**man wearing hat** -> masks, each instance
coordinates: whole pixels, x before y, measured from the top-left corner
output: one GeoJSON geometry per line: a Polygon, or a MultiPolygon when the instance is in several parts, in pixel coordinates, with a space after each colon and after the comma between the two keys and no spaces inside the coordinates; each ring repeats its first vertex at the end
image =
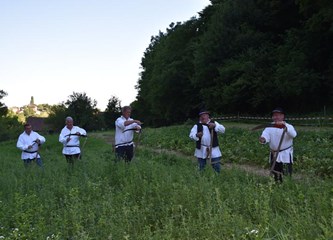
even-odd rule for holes
{"type": "Polygon", "coordinates": [[[264,129],[258,141],[262,144],[268,143],[270,148],[270,161],[275,180],[282,182],[283,166],[286,165],[287,167],[287,173],[291,176],[292,172],[293,156],[293,140],[297,134],[293,126],[285,122],[285,113],[282,108],[275,108],[272,112],[272,118],[273,122],[268,126],[264,129]]]}
{"type": "Polygon", "coordinates": [[[221,162],[220,164],[222,154],[220,150],[218,140],[217,133],[225,133],[225,127],[215,121],[211,121],[209,112],[204,110],[199,112],[199,122],[192,127],[189,137],[196,142],[196,147],[195,151],[194,156],[197,157],[198,161],[199,170],[203,170],[208,160],[209,162],[217,173],[220,173],[221,169],[221,162]]]}

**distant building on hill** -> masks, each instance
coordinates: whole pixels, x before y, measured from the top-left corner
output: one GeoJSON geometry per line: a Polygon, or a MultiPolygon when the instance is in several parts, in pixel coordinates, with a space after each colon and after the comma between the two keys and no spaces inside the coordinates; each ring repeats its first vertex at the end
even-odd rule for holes
{"type": "Polygon", "coordinates": [[[39,115],[41,112],[39,111],[37,106],[34,102],[34,98],[35,97],[31,96],[30,103],[28,106],[31,110],[32,109],[35,114],[39,115]]]}
{"type": "Polygon", "coordinates": [[[12,112],[16,114],[23,113],[23,108],[22,107],[18,107],[14,106],[16,107],[12,107],[9,109],[13,111],[12,112]]]}
{"type": "Polygon", "coordinates": [[[49,115],[51,111],[51,106],[47,104],[38,104],[40,105],[35,104],[33,95],[31,97],[30,102],[27,104],[23,106],[17,107],[19,106],[14,106],[9,108],[9,113],[12,117],[12,115],[17,116],[20,122],[26,122],[28,117],[31,116],[42,118],[47,118],[49,115]]]}

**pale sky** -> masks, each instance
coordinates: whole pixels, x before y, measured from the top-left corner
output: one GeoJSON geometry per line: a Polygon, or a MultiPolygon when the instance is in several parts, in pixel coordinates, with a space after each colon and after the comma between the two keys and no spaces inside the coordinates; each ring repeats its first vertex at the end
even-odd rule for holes
{"type": "Polygon", "coordinates": [[[151,37],[157,35],[160,30],[164,33],[171,22],[183,22],[188,20],[210,4],[210,0],[74,0],[0,0],[0,90],[6,91],[9,95],[1,100],[9,107],[27,105],[33,95],[36,104],[46,103],[51,104],[57,104],[67,100],[73,92],[86,93],[89,98],[96,99],[99,110],[105,110],[108,101],[113,95],[120,99],[122,106],[127,105],[135,100],[137,93],[135,86],[139,77],[141,59],[145,50],[149,45],[151,37]]]}

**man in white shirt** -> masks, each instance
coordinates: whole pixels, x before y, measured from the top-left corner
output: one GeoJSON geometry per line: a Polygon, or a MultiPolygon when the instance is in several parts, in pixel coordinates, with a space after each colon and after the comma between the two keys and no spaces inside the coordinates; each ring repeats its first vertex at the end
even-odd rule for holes
{"type": "Polygon", "coordinates": [[[21,159],[23,160],[25,168],[26,167],[28,167],[32,162],[36,161],[37,165],[42,168],[43,168],[43,164],[38,149],[39,151],[39,146],[45,142],[46,141],[44,137],[40,135],[36,132],[32,130],[32,126],[28,123],[24,125],[24,132],[19,136],[16,147],[22,150],[21,159]]]}
{"type": "Polygon", "coordinates": [[[122,116],[119,117],[115,122],[116,131],[115,132],[115,146],[116,158],[119,159],[124,159],[126,163],[132,160],[134,153],[134,144],[133,142],[134,132],[139,132],[141,129],[141,124],[142,124],[139,120],[135,120],[130,117],[131,115],[131,107],[129,106],[124,106],[122,109],[122,116]]]}
{"type": "Polygon", "coordinates": [[[63,144],[63,148],[62,152],[64,155],[69,166],[73,169],[75,160],[79,159],[80,157],[81,152],[80,145],[80,137],[86,137],[87,135],[86,130],[77,126],[74,126],[73,118],[71,117],[67,117],[65,121],[66,125],[62,130],[59,136],[59,142],[63,144]]]}
{"type": "Polygon", "coordinates": [[[270,157],[271,167],[275,167],[272,169],[274,175],[275,181],[279,181],[282,182],[283,166],[284,164],[287,165],[287,173],[291,176],[292,172],[293,156],[293,140],[297,134],[293,126],[285,122],[285,114],[282,108],[277,108],[272,111],[272,119],[273,121],[271,125],[265,128],[260,137],[258,141],[262,144],[269,143],[270,151],[270,157]],[[278,150],[282,135],[283,137],[280,148],[278,150]]]}
{"type": "Polygon", "coordinates": [[[207,158],[211,159],[211,163],[214,170],[219,174],[221,170],[221,162],[220,164],[222,154],[220,150],[218,140],[217,133],[225,133],[225,127],[217,122],[215,121],[211,121],[208,111],[201,111],[199,114],[199,123],[198,123],[192,127],[189,137],[196,142],[196,147],[194,155],[197,157],[198,161],[199,170],[204,170],[207,160],[207,158]],[[211,131],[214,134],[211,137],[211,131]],[[211,139],[213,140],[211,144],[211,139]]]}

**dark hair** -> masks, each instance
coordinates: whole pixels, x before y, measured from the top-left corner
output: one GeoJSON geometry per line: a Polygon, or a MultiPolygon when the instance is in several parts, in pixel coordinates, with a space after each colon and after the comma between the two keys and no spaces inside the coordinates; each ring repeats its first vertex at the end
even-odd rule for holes
{"type": "Polygon", "coordinates": [[[32,125],[30,123],[26,123],[23,125],[25,130],[26,127],[28,127],[32,125]]]}

